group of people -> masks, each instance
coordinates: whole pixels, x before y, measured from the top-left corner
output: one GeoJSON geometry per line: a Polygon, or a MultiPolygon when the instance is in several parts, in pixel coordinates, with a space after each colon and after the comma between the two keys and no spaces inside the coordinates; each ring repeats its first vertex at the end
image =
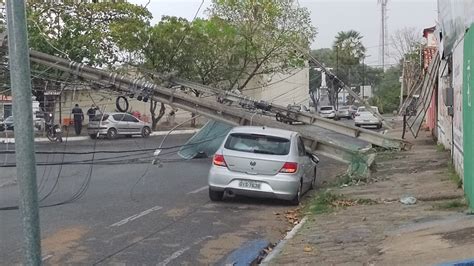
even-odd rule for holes
{"type": "MultiPolygon", "coordinates": [[[[82,110],[79,106],[79,104],[75,104],[75,106],[72,110],[72,112],[74,123],[75,131],[76,135],[80,135],[82,130],[82,125],[84,118],[84,114],[82,110]]],[[[90,121],[96,116],[96,112],[100,109],[94,105],[90,105],[92,106],[87,110],[87,114],[89,118],[89,122],[90,121]]]]}

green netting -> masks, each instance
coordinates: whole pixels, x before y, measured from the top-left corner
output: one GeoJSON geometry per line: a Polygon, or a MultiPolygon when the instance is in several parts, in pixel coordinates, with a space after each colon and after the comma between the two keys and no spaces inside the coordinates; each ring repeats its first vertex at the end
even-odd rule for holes
{"type": "Polygon", "coordinates": [[[228,133],[234,126],[228,124],[211,120],[204,125],[199,132],[189,139],[185,145],[179,150],[178,155],[186,159],[190,159],[194,157],[199,154],[204,154],[208,156],[212,156],[217,150],[222,143],[225,137],[228,133]]]}

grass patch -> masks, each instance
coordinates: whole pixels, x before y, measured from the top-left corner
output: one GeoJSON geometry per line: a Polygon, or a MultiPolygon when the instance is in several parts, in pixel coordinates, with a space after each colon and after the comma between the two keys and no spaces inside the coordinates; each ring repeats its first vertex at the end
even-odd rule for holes
{"type": "Polygon", "coordinates": [[[451,163],[449,163],[448,166],[448,175],[449,179],[453,181],[457,186],[458,188],[462,188],[463,184],[463,181],[457,173],[456,173],[454,165],[451,163]]]}
{"type": "Polygon", "coordinates": [[[461,209],[467,208],[467,203],[463,200],[451,200],[453,201],[448,201],[436,204],[433,207],[436,209],[444,210],[461,209]]]}
{"type": "Polygon", "coordinates": [[[437,152],[442,152],[446,151],[446,147],[445,149],[444,145],[440,144],[437,144],[436,149],[437,152]]]}
{"type": "Polygon", "coordinates": [[[320,214],[327,213],[332,211],[334,207],[333,207],[332,203],[337,200],[343,199],[343,195],[341,195],[335,194],[329,191],[325,191],[316,195],[316,196],[310,203],[309,207],[309,211],[313,214],[320,214]]]}
{"type": "Polygon", "coordinates": [[[370,199],[347,199],[344,195],[340,194],[336,194],[329,191],[326,191],[321,193],[317,194],[315,198],[313,198],[309,204],[309,212],[313,214],[321,214],[328,213],[332,211],[337,208],[343,208],[360,205],[371,205],[378,204],[378,202],[374,200],[370,199]]]}
{"type": "Polygon", "coordinates": [[[367,182],[367,178],[365,177],[349,175],[350,174],[345,173],[336,177],[336,181],[332,184],[335,186],[339,187],[343,185],[349,185],[349,186],[362,182],[367,182]]]}

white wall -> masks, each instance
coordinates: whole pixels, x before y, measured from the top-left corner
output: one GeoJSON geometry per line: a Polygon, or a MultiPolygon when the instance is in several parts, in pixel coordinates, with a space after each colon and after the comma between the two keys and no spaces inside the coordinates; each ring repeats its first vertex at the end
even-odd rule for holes
{"type": "Polygon", "coordinates": [[[462,92],[463,90],[463,75],[464,37],[458,43],[453,52],[453,78],[454,100],[453,135],[454,147],[452,151],[453,159],[455,168],[458,173],[463,176],[463,114],[462,108],[463,102],[462,92]]]}
{"type": "Polygon", "coordinates": [[[447,64],[445,60],[441,61],[440,71],[445,71],[440,73],[438,95],[438,142],[451,151],[453,161],[456,172],[462,177],[463,175],[463,128],[462,105],[463,75],[463,38],[458,41],[453,51],[452,58],[453,63],[451,76],[447,77],[447,64]],[[444,103],[443,93],[445,88],[453,86],[454,99],[454,103],[453,107],[454,111],[454,116],[452,117],[448,115],[447,108],[444,103]]]}
{"type": "Polygon", "coordinates": [[[441,60],[440,70],[438,82],[438,119],[437,123],[438,135],[437,133],[438,138],[438,142],[443,145],[447,149],[451,149],[452,145],[452,118],[448,114],[448,110],[444,103],[445,101],[443,95],[444,90],[451,86],[451,76],[447,76],[448,69],[446,60],[441,60]]]}
{"type": "Polygon", "coordinates": [[[309,100],[309,67],[290,70],[289,73],[269,75],[264,75],[253,78],[243,90],[243,94],[257,100],[264,100],[271,103],[286,106],[293,103],[302,104],[308,106],[309,100]]]}

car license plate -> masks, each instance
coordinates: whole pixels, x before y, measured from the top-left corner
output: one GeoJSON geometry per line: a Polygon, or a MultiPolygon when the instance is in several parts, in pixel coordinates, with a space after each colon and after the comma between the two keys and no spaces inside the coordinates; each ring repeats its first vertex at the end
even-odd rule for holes
{"type": "Polygon", "coordinates": [[[261,183],[260,182],[252,181],[246,181],[242,180],[240,181],[239,182],[239,187],[244,188],[258,189],[258,191],[261,187],[261,183]]]}
{"type": "Polygon", "coordinates": [[[370,122],[370,120],[364,120],[364,122],[370,122]]]}

